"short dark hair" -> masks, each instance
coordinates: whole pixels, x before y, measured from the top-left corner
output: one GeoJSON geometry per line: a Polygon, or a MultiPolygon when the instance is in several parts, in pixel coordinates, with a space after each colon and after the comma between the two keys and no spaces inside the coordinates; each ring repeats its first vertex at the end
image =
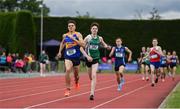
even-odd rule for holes
{"type": "Polygon", "coordinates": [[[99,24],[97,22],[93,22],[90,27],[91,29],[93,26],[97,26],[99,29],[99,24]]]}
{"type": "Polygon", "coordinates": [[[158,42],[158,39],[156,38],[151,39],[153,40],[157,40],[158,42]]]}
{"type": "Polygon", "coordinates": [[[117,36],[116,40],[120,39],[122,42],[122,38],[118,37],[117,36]]]}
{"type": "Polygon", "coordinates": [[[74,23],[72,24],[76,25],[76,21],[72,20],[68,20],[67,24],[68,23],[69,24],[70,23],[74,23]]]}

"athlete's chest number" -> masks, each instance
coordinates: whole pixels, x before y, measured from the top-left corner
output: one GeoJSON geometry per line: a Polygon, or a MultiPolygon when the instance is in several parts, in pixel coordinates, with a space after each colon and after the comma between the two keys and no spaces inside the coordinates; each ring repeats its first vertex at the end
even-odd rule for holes
{"type": "Polygon", "coordinates": [[[68,49],[67,52],[66,52],[68,56],[72,55],[76,53],[76,49],[68,49]]]}
{"type": "Polygon", "coordinates": [[[153,59],[158,58],[158,56],[159,55],[155,54],[150,57],[153,59]]]}
{"type": "Polygon", "coordinates": [[[92,50],[98,50],[98,45],[90,45],[89,49],[90,48],[92,50]]]}
{"type": "Polygon", "coordinates": [[[116,53],[116,57],[123,57],[123,53],[116,53]]]}

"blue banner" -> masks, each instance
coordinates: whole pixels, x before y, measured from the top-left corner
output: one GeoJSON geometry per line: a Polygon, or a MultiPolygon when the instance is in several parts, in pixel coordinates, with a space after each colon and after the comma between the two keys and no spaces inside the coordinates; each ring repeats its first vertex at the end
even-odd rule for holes
{"type": "MultiPolygon", "coordinates": [[[[112,70],[113,69],[113,65],[112,64],[102,63],[103,64],[99,64],[98,70],[112,70]]],[[[126,64],[125,70],[130,71],[137,71],[138,69],[138,65],[136,64],[126,64]]]]}
{"type": "Polygon", "coordinates": [[[112,70],[112,66],[113,68],[112,64],[102,63],[101,65],[100,63],[98,69],[101,70],[112,70]]]}

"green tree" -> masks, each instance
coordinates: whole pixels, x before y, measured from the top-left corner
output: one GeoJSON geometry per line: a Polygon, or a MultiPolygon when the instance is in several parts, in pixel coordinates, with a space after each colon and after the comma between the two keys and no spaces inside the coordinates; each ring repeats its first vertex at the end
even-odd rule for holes
{"type": "Polygon", "coordinates": [[[159,14],[159,10],[155,8],[154,7],[150,13],[151,15],[150,20],[160,20],[161,18],[161,16],[159,14]]]}
{"type": "MultiPolygon", "coordinates": [[[[42,4],[43,0],[0,0],[0,12],[13,12],[23,10],[28,10],[32,12],[34,14],[32,15],[39,16],[41,13],[41,9],[40,5],[42,4]]],[[[44,3],[43,5],[43,12],[44,16],[48,16],[48,14],[50,11],[50,10],[44,3]]]]}
{"type": "Polygon", "coordinates": [[[87,13],[84,15],[82,15],[78,12],[80,11],[76,11],[77,16],[75,17],[79,18],[90,19],[96,18],[93,16],[91,16],[89,12],[85,12],[87,13]]]}

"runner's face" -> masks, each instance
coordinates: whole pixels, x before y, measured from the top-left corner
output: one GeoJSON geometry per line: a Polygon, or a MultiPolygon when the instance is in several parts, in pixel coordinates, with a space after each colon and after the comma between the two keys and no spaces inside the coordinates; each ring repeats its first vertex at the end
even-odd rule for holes
{"type": "Polygon", "coordinates": [[[93,26],[92,28],[91,26],[91,33],[95,35],[97,35],[98,29],[98,27],[97,26],[93,26]]]}
{"type": "Polygon", "coordinates": [[[173,51],[173,55],[176,55],[176,53],[177,52],[173,51]]]}
{"type": "Polygon", "coordinates": [[[142,51],[145,52],[145,47],[142,47],[142,51]]]}
{"type": "Polygon", "coordinates": [[[69,22],[68,27],[69,32],[74,32],[76,28],[76,27],[74,23],[70,23],[69,22]]]}
{"type": "Polygon", "coordinates": [[[153,46],[157,46],[158,42],[157,40],[153,40],[152,42],[153,46]]]}
{"type": "Polygon", "coordinates": [[[151,51],[150,50],[149,46],[148,48],[147,46],[147,52],[151,51]]]}
{"type": "Polygon", "coordinates": [[[122,41],[119,39],[116,40],[116,45],[119,46],[122,44],[122,41]]]}
{"type": "Polygon", "coordinates": [[[166,51],[164,50],[163,49],[163,54],[166,55],[166,51]]]}

